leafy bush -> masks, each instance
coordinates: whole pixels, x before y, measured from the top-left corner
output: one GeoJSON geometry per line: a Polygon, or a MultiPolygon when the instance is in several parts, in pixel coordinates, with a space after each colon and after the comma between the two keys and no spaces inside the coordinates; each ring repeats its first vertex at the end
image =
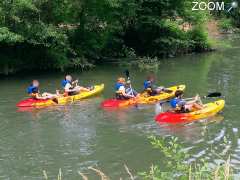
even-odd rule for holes
{"type": "Polygon", "coordinates": [[[195,25],[197,26],[194,26],[192,30],[188,32],[189,38],[191,41],[191,45],[193,49],[193,51],[199,52],[208,50],[210,48],[210,44],[208,38],[208,34],[206,30],[205,31],[204,26],[200,25],[195,25]]]}
{"type": "Polygon", "coordinates": [[[218,23],[219,28],[225,32],[227,32],[233,28],[233,24],[231,19],[223,18],[224,19],[220,19],[219,24],[218,23]]]}

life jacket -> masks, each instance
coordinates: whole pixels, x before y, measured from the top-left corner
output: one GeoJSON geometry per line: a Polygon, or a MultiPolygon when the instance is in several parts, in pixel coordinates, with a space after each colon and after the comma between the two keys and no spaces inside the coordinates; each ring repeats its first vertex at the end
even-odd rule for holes
{"type": "Polygon", "coordinates": [[[175,98],[171,100],[170,103],[171,107],[173,108],[177,108],[178,103],[182,100],[178,98],[175,98]]]}
{"type": "Polygon", "coordinates": [[[123,97],[122,93],[119,91],[120,87],[124,86],[124,84],[122,83],[117,82],[115,85],[115,91],[117,100],[118,99],[122,99],[123,97]]]}
{"type": "Polygon", "coordinates": [[[65,79],[63,80],[62,80],[61,84],[63,88],[65,88],[66,84],[70,83],[71,85],[71,82],[65,79]]]}
{"type": "Polygon", "coordinates": [[[30,94],[35,94],[39,92],[39,91],[38,87],[36,87],[32,85],[30,85],[27,89],[27,93],[30,94]]]}
{"type": "Polygon", "coordinates": [[[116,83],[115,86],[115,90],[118,91],[119,91],[120,87],[124,86],[124,84],[122,83],[116,83]]]}
{"type": "Polygon", "coordinates": [[[144,82],[144,89],[147,90],[152,88],[152,82],[148,80],[147,80],[145,81],[144,82]]]}
{"type": "Polygon", "coordinates": [[[170,103],[171,107],[175,109],[173,110],[177,113],[188,113],[190,112],[188,108],[187,110],[184,105],[187,103],[183,100],[178,98],[175,98],[171,100],[170,103]]]}
{"type": "Polygon", "coordinates": [[[35,98],[36,98],[36,97],[39,92],[39,91],[38,87],[36,87],[32,85],[30,85],[27,89],[27,93],[28,93],[30,97],[35,98]]]}

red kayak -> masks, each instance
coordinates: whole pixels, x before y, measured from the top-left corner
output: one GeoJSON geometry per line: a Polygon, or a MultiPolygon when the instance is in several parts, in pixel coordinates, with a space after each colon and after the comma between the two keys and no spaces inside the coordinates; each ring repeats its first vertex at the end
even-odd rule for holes
{"type": "Polygon", "coordinates": [[[47,105],[56,104],[51,100],[47,99],[45,100],[41,100],[30,98],[28,98],[28,99],[20,101],[21,102],[17,103],[17,107],[31,107],[38,106],[47,105]]]}
{"type": "Polygon", "coordinates": [[[106,100],[103,102],[101,104],[102,107],[107,108],[122,107],[132,105],[137,104],[137,101],[133,99],[125,100],[111,99],[107,99],[109,100],[106,100]]]}
{"type": "Polygon", "coordinates": [[[190,118],[191,116],[189,114],[183,113],[178,113],[168,112],[164,112],[166,113],[162,113],[157,116],[156,116],[155,120],[160,123],[169,123],[173,124],[178,123],[182,123],[187,122],[190,118]]]}

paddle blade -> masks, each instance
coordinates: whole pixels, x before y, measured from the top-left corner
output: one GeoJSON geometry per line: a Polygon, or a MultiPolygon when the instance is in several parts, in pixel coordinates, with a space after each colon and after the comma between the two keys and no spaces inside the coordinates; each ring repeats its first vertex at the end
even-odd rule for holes
{"type": "Polygon", "coordinates": [[[162,104],[158,103],[156,103],[155,108],[155,114],[157,115],[161,113],[162,111],[162,104]]]}
{"type": "Polygon", "coordinates": [[[211,97],[209,98],[214,97],[221,97],[223,95],[219,92],[212,92],[214,93],[210,93],[205,97],[211,97]]]}
{"type": "Polygon", "coordinates": [[[125,73],[125,74],[128,79],[130,75],[129,70],[126,70],[125,73]]]}

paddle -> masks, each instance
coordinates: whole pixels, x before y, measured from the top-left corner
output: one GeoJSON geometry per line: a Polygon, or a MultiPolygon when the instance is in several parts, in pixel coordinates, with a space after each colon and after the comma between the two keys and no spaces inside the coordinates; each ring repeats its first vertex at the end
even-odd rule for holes
{"type": "Polygon", "coordinates": [[[128,81],[129,81],[129,85],[131,90],[131,95],[134,96],[134,95],[131,83],[129,70],[126,70],[125,73],[126,76],[128,81]]]}
{"type": "Polygon", "coordinates": [[[221,97],[223,95],[219,92],[212,92],[214,93],[210,93],[206,96],[203,98],[208,98],[217,97],[221,97]]]}
{"type": "MultiPolygon", "coordinates": [[[[132,87],[130,78],[130,74],[129,70],[126,70],[125,73],[126,76],[128,81],[129,81],[129,85],[131,92],[131,94],[134,98],[134,93],[132,87]]],[[[136,105],[135,103],[135,107],[138,107],[137,103],[136,105]]]]}
{"type": "Polygon", "coordinates": [[[129,70],[125,70],[125,74],[128,80],[130,80],[130,74],[129,70]]]}
{"type": "MultiPolygon", "coordinates": [[[[171,100],[167,100],[165,101],[160,101],[160,102],[156,104],[155,109],[155,113],[158,114],[162,112],[162,105],[166,103],[169,103],[170,101],[171,100]]],[[[201,97],[204,99],[208,98],[212,98],[221,97],[222,95],[222,93],[218,92],[212,92],[214,93],[209,93],[208,95],[201,97]]],[[[182,99],[186,101],[187,101],[195,99],[193,98],[185,98],[187,99],[182,99]]]]}

